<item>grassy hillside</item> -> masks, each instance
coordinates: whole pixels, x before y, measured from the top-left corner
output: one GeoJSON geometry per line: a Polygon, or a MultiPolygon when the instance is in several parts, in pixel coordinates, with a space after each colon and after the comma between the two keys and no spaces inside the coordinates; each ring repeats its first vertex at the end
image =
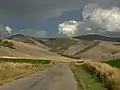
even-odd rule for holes
{"type": "MultiPolygon", "coordinates": [[[[115,59],[120,58],[120,55],[118,54],[120,51],[120,46],[116,45],[115,45],[115,41],[113,44],[113,42],[103,41],[95,41],[83,40],[79,40],[68,38],[54,38],[50,39],[43,39],[39,40],[39,42],[47,46],[48,47],[52,49],[50,51],[66,57],[78,59],[91,60],[99,60],[97,61],[104,60],[115,59]]],[[[116,43],[120,43],[118,42],[116,42],[116,43]]]]}
{"type": "Polygon", "coordinates": [[[30,56],[43,57],[53,57],[57,55],[59,55],[70,58],[75,59],[92,60],[96,60],[100,61],[112,59],[116,59],[120,58],[120,45],[119,47],[120,42],[118,42],[116,41],[120,39],[118,38],[114,38],[106,37],[98,35],[89,35],[83,36],[72,38],[39,38],[29,37],[18,35],[14,36],[10,39],[22,42],[24,42],[24,45],[19,45],[20,48],[17,48],[17,51],[21,52],[30,56]],[[31,48],[34,46],[29,43],[25,42],[31,40],[29,41],[33,41],[31,42],[35,44],[33,45],[38,47],[41,48],[36,50],[31,48]],[[30,48],[26,47],[26,46],[31,46],[30,48]],[[25,43],[26,45],[24,48],[25,43]]]}
{"type": "Polygon", "coordinates": [[[58,60],[63,60],[68,61],[69,59],[65,57],[58,55],[55,53],[49,51],[45,48],[41,47],[43,46],[38,45],[30,44],[22,42],[18,41],[20,42],[17,41],[5,39],[6,40],[9,42],[12,42],[14,45],[15,49],[11,49],[7,47],[4,46],[0,47],[0,52],[1,50],[0,55],[0,57],[4,58],[5,57],[11,57],[26,58],[30,59],[32,58],[36,58],[39,59],[37,58],[44,59],[56,60],[60,61],[58,60]]]}

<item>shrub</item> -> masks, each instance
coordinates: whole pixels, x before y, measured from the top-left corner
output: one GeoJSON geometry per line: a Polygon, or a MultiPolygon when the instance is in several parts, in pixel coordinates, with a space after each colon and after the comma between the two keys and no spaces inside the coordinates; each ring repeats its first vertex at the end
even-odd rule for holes
{"type": "Polygon", "coordinates": [[[1,38],[0,41],[0,45],[6,47],[10,48],[11,49],[15,49],[14,45],[12,41],[4,40],[1,38]]]}

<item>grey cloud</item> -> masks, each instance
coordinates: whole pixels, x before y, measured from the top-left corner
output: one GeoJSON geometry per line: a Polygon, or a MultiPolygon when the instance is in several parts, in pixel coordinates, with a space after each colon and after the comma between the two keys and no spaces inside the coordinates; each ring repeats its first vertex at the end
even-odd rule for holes
{"type": "Polygon", "coordinates": [[[20,31],[13,34],[22,34],[27,36],[36,37],[47,37],[48,34],[47,31],[43,30],[39,30],[27,29],[20,29],[22,30],[18,30],[20,31]]]}
{"type": "Polygon", "coordinates": [[[120,32],[107,32],[107,31],[103,33],[100,33],[100,35],[108,36],[109,37],[120,37],[120,32]]]}
{"type": "Polygon", "coordinates": [[[32,35],[32,36],[37,37],[47,37],[47,32],[43,30],[39,30],[41,31],[35,31],[32,35]]]}

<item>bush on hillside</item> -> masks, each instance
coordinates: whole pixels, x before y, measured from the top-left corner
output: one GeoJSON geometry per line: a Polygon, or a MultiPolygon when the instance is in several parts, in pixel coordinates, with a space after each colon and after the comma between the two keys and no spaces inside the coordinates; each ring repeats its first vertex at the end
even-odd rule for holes
{"type": "Polygon", "coordinates": [[[11,49],[15,49],[14,45],[12,41],[5,40],[1,38],[0,39],[0,46],[2,46],[7,47],[11,49]]]}

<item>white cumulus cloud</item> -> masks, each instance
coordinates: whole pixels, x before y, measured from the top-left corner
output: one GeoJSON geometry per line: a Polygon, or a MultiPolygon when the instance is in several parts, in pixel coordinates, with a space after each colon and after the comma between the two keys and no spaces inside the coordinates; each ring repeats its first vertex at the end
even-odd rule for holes
{"type": "Polygon", "coordinates": [[[84,35],[89,34],[87,33],[91,32],[91,28],[87,27],[87,26],[84,21],[78,21],[80,22],[74,21],[67,21],[65,22],[64,22],[60,24],[59,23],[58,30],[59,30],[58,34],[65,36],[71,37],[75,36],[84,35]]]}
{"type": "Polygon", "coordinates": [[[12,30],[9,26],[5,26],[5,27],[0,24],[0,37],[7,38],[5,37],[9,37],[12,31],[12,30]]]}
{"type": "Polygon", "coordinates": [[[120,32],[120,8],[116,6],[103,6],[99,4],[94,3],[90,3],[86,5],[85,6],[83,9],[83,13],[82,11],[83,20],[85,21],[66,21],[60,24],[59,23],[58,30],[59,30],[58,34],[64,35],[70,37],[82,35],[91,34],[98,34],[108,36],[119,36],[120,32]],[[114,33],[114,35],[111,34],[114,33]]]}
{"type": "Polygon", "coordinates": [[[71,37],[71,36],[75,36],[77,31],[78,31],[77,25],[78,27],[78,22],[74,21],[66,21],[66,22],[59,24],[58,29],[59,30],[58,34],[60,34],[71,37]]]}
{"type": "Polygon", "coordinates": [[[118,7],[114,7],[106,8],[100,6],[96,4],[89,4],[87,5],[86,5],[82,14],[83,14],[83,17],[86,22],[92,29],[96,29],[98,28],[109,31],[120,31],[120,9],[118,7]]]}
{"type": "Polygon", "coordinates": [[[5,30],[10,34],[11,34],[12,30],[9,26],[5,26],[5,30]]]}

